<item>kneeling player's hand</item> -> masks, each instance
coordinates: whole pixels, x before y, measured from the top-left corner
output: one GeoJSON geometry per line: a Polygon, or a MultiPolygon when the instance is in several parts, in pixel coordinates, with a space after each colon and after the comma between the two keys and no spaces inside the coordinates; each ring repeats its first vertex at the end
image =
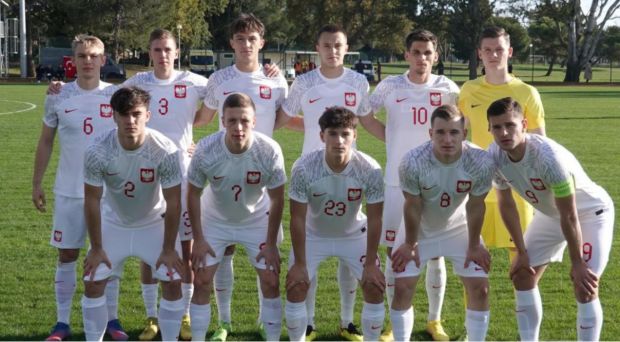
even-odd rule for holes
{"type": "Polygon", "coordinates": [[[272,271],[279,275],[280,271],[280,262],[281,264],[280,258],[279,251],[276,245],[268,245],[266,244],[256,256],[256,262],[260,262],[261,259],[265,259],[266,269],[268,271],[272,271]]]}
{"type": "Polygon", "coordinates": [[[194,240],[194,243],[192,247],[192,257],[191,257],[193,268],[196,271],[201,268],[207,266],[206,259],[208,254],[215,258],[216,254],[208,243],[203,239],[199,240],[194,240]]]}
{"type": "Polygon", "coordinates": [[[304,286],[307,288],[309,285],[309,278],[307,269],[305,264],[294,263],[292,267],[288,271],[286,278],[286,287],[287,291],[291,289],[296,286],[304,286]]]}
{"type": "Polygon", "coordinates": [[[510,278],[513,279],[519,272],[524,271],[531,275],[535,275],[535,270],[530,266],[529,259],[527,252],[517,253],[512,263],[509,274],[510,278]]]}
{"type": "Polygon", "coordinates": [[[404,243],[396,249],[392,251],[391,258],[392,263],[393,271],[397,273],[403,272],[409,262],[414,261],[417,268],[421,267],[420,266],[420,259],[418,251],[418,244],[404,243]]]}
{"type": "Polygon", "coordinates": [[[112,267],[111,263],[107,256],[106,252],[101,248],[91,248],[88,253],[84,260],[84,275],[90,275],[90,281],[93,281],[95,278],[95,274],[98,267],[102,262],[111,269],[112,267]]]}
{"type": "Polygon", "coordinates": [[[371,284],[374,285],[383,292],[385,289],[385,277],[378,265],[374,264],[366,264],[363,271],[362,278],[361,282],[363,286],[367,284],[371,284]]]}
{"type": "Polygon", "coordinates": [[[598,286],[598,277],[588,266],[585,262],[581,260],[580,262],[572,266],[570,275],[573,282],[576,290],[583,293],[591,296],[596,294],[598,286]]]}
{"type": "Polygon", "coordinates": [[[491,263],[491,257],[487,249],[481,244],[477,245],[478,246],[468,248],[464,265],[465,268],[468,268],[471,262],[475,263],[480,267],[487,273],[490,271],[491,263]]]}
{"type": "Polygon", "coordinates": [[[174,249],[169,250],[163,249],[156,263],[156,269],[159,269],[160,266],[163,265],[167,268],[167,274],[172,282],[173,279],[175,269],[177,273],[182,274],[183,270],[183,265],[182,260],[174,249]]]}

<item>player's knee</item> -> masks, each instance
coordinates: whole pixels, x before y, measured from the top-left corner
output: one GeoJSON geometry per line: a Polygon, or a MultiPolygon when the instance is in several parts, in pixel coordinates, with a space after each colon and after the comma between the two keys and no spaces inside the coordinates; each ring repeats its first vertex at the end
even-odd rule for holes
{"type": "Polygon", "coordinates": [[[514,286],[516,290],[521,291],[525,291],[533,289],[536,285],[536,277],[526,270],[521,269],[515,273],[512,277],[512,281],[514,286]]]}
{"type": "Polygon", "coordinates": [[[229,256],[229,255],[233,255],[235,251],[235,245],[231,245],[227,247],[226,248],[224,254],[224,255],[229,256]]]}
{"type": "Polygon", "coordinates": [[[104,295],[105,287],[107,283],[107,279],[103,279],[105,280],[93,281],[84,281],[84,295],[89,298],[98,298],[104,295]]]}
{"type": "Polygon", "coordinates": [[[371,303],[378,303],[383,302],[383,299],[384,291],[380,288],[374,284],[369,283],[365,283],[362,287],[363,289],[365,301],[371,303]]]}
{"type": "Polygon", "coordinates": [[[467,291],[470,298],[479,300],[483,300],[488,298],[489,288],[488,281],[474,281],[476,282],[471,282],[469,283],[467,291]]]}
{"type": "Polygon", "coordinates": [[[287,290],[287,299],[291,302],[300,302],[305,300],[306,299],[307,291],[308,293],[309,284],[304,283],[300,283],[287,290]]]}
{"type": "Polygon", "coordinates": [[[69,263],[74,262],[78,259],[79,255],[79,249],[59,249],[59,262],[64,263],[69,263]]]}
{"type": "Polygon", "coordinates": [[[598,288],[594,288],[593,291],[595,293],[589,293],[591,292],[587,291],[580,286],[580,287],[575,289],[575,292],[576,300],[581,303],[588,303],[597,298],[598,296],[598,288]]]}
{"type": "Polygon", "coordinates": [[[275,295],[277,292],[279,288],[279,279],[278,275],[274,272],[270,272],[266,271],[262,272],[261,279],[261,289],[262,287],[264,293],[268,292],[271,294],[275,295]]]}

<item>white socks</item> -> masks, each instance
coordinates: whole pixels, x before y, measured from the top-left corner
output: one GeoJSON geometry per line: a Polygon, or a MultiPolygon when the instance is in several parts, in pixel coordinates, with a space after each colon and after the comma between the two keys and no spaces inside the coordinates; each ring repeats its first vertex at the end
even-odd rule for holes
{"type": "Polygon", "coordinates": [[[487,332],[489,323],[489,318],[490,314],[488,310],[486,311],[475,311],[467,309],[466,314],[465,324],[468,336],[468,341],[484,341],[486,337],[487,332]]]}
{"type": "Polygon", "coordinates": [[[385,309],[383,303],[378,303],[374,304],[365,302],[363,307],[362,314],[362,328],[363,332],[364,340],[369,341],[378,341],[381,334],[381,330],[382,328],[385,315],[385,309]]]}
{"type": "Polygon", "coordinates": [[[108,279],[105,290],[106,303],[108,311],[108,321],[110,321],[118,318],[119,289],[119,278],[115,277],[112,277],[108,279]]]}
{"type": "Polygon", "coordinates": [[[598,341],[602,327],[603,321],[603,313],[600,300],[597,298],[592,301],[587,303],[577,303],[578,308],[577,313],[577,339],[581,341],[598,341]]]}
{"type": "Polygon", "coordinates": [[[147,317],[158,317],[157,310],[158,288],[158,283],[152,284],[146,284],[142,283],[141,286],[142,290],[142,294],[146,312],[147,317]]]}
{"type": "Polygon", "coordinates": [[[307,325],[311,325],[314,327],[315,308],[316,302],[316,294],[318,283],[318,275],[315,275],[315,277],[311,279],[309,288],[307,292],[305,303],[307,314],[307,325]]]}
{"type": "Polygon", "coordinates": [[[83,296],[81,301],[83,317],[83,322],[85,337],[86,341],[102,341],[107,325],[107,315],[106,298],[103,296],[96,298],[90,298],[83,296]]]}
{"type": "MultiPolygon", "coordinates": [[[[261,320],[263,324],[265,330],[266,336],[267,341],[279,341],[280,339],[282,316],[282,309],[281,300],[279,296],[275,298],[262,298],[262,303],[261,320]]],[[[305,325],[304,330],[305,332],[305,325]]]]}
{"type": "Polygon", "coordinates": [[[184,315],[189,315],[191,300],[193,295],[194,289],[194,287],[192,283],[181,283],[182,295],[183,302],[184,306],[184,315]]]}
{"type": "Polygon", "coordinates": [[[287,300],[285,309],[286,323],[287,328],[290,341],[305,341],[305,334],[308,321],[307,320],[306,304],[303,302],[294,303],[287,300]]]}
{"type": "Polygon", "coordinates": [[[407,310],[398,310],[390,309],[390,318],[391,318],[394,341],[409,341],[413,330],[414,314],[413,307],[411,307],[407,310]]]}
{"type": "Polygon", "coordinates": [[[171,301],[161,298],[160,305],[159,316],[158,321],[162,338],[162,341],[176,341],[179,334],[184,308],[183,299],[171,301]]]}
{"type": "Polygon", "coordinates": [[[214,277],[215,294],[219,317],[219,321],[231,323],[231,308],[232,292],[234,283],[233,268],[233,255],[224,255],[221,262],[219,264],[214,277]]]}
{"type": "Polygon", "coordinates": [[[384,275],[385,275],[386,287],[385,291],[387,300],[388,308],[391,308],[395,290],[395,278],[390,257],[388,255],[386,258],[386,263],[384,275]]]}
{"type": "Polygon", "coordinates": [[[427,321],[436,321],[441,319],[441,311],[443,303],[446,286],[446,280],[447,278],[444,257],[439,257],[441,258],[428,260],[426,274],[426,291],[429,303],[428,316],[427,321]]]}
{"type": "Polygon", "coordinates": [[[211,311],[210,304],[206,304],[202,305],[192,303],[190,306],[191,328],[193,341],[204,341],[209,327],[211,317],[211,311]]]}
{"type": "Polygon", "coordinates": [[[515,290],[516,304],[516,309],[515,309],[519,331],[521,341],[538,341],[540,328],[542,320],[542,315],[543,311],[541,299],[538,287],[533,288],[535,289],[524,291],[515,290]]]}
{"type": "Polygon", "coordinates": [[[339,264],[337,276],[340,294],[341,314],[341,327],[346,327],[349,323],[353,322],[354,314],[354,310],[358,281],[346,265],[346,264],[339,259],[339,264]]]}
{"type": "Polygon", "coordinates": [[[72,301],[76,288],[76,261],[68,263],[64,263],[58,262],[55,277],[55,289],[57,312],[57,321],[65,323],[69,325],[70,323],[70,316],[72,301]]]}

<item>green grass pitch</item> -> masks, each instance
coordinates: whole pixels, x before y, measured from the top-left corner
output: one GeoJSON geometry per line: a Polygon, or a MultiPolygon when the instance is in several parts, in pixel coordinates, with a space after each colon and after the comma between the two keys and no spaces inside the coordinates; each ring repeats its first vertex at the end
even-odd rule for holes
{"type": "MultiPolygon", "coordinates": [[[[56,251],[48,245],[50,225],[52,220],[54,171],[57,164],[57,146],[45,178],[44,185],[48,202],[48,212],[40,215],[31,204],[31,183],[34,155],[40,131],[45,89],[43,85],[0,85],[0,257],[2,268],[0,292],[0,340],[43,340],[56,319],[53,283],[56,251]],[[30,103],[37,106],[29,111],[30,103]]],[[[620,88],[598,86],[560,87],[539,87],[544,102],[548,135],[570,149],[580,160],[591,177],[608,191],[616,203],[620,203],[620,158],[618,154],[620,147],[620,88]]],[[[540,286],[544,308],[544,315],[540,338],[544,340],[576,340],[575,314],[576,309],[569,273],[569,266],[566,262],[550,266],[540,286]]],[[[507,275],[508,268],[506,251],[494,249],[490,285],[491,318],[488,340],[518,340],[512,287],[507,275]]],[[[256,321],[258,311],[255,276],[241,247],[235,259],[235,288],[233,298],[233,340],[257,340],[256,321]]],[[[338,340],[339,300],[336,278],[336,262],[332,260],[321,267],[317,304],[317,327],[320,340],[338,340]]],[[[620,335],[620,299],[620,269],[616,266],[620,255],[618,234],[615,234],[610,260],[602,281],[600,296],[606,316],[601,340],[616,340],[620,335]]],[[[144,316],[136,259],[126,264],[121,287],[120,317],[132,339],[136,339],[142,327],[144,316]]],[[[460,283],[448,264],[448,285],[443,311],[444,326],[453,340],[464,337],[464,310],[460,283]]],[[[281,130],[274,135],[284,150],[288,170],[301,151],[302,135],[291,131],[281,130]]],[[[422,280],[415,298],[415,322],[413,340],[425,340],[430,338],[424,331],[427,306],[422,280]]],[[[384,145],[360,129],[358,148],[376,158],[382,164],[386,163],[384,145]]],[[[84,339],[79,300],[84,288],[79,281],[71,318],[75,340],[84,339]]],[[[287,264],[290,241],[287,235],[282,247],[283,265],[287,264]]],[[[195,141],[215,130],[216,124],[204,129],[195,131],[195,141]]],[[[362,300],[358,292],[356,319],[358,323],[362,300]]],[[[288,229],[289,218],[287,205],[283,224],[288,229]]],[[[212,317],[211,331],[217,318],[215,311],[212,317]]],[[[286,338],[284,328],[282,338],[286,338]]]]}

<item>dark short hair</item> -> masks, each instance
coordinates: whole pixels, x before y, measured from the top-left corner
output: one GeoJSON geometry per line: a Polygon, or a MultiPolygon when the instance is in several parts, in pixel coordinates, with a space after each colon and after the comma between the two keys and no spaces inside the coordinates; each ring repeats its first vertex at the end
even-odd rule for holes
{"type": "Polygon", "coordinates": [[[336,24],[328,24],[324,26],[318,31],[318,32],[316,36],[316,41],[318,42],[320,38],[323,33],[342,33],[345,37],[346,39],[347,35],[344,29],[340,26],[336,24]]]}
{"type": "Polygon", "coordinates": [[[429,31],[424,29],[417,29],[410,33],[406,38],[406,47],[407,51],[410,49],[412,44],[417,41],[429,42],[433,43],[435,50],[438,46],[438,39],[436,35],[429,31]]]}
{"type": "Polygon", "coordinates": [[[431,116],[431,128],[436,118],[439,118],[448,121],[458,121],[464,125],[464,117],[462,113],[456,105],[443,105],[436,108],[433,112],[431,116]]]}
{"type": "Polygon", "coordinates": [[[523,118],[523,110],[521,106],[514,98],[510,97],[506,97],[495,101],[491,104],[487,110],[487,120],[491,117],[500,116],[506,114],[523,118]]]}
{"type": "Polygon", "coordinates": [[[265,26],[254,14],[250,13],[242,13],[230,24],[230,37],[232,38],[236,33],[251,32],[258,32],[261,39],[264,35],[265,31],[265,26]]]}
{"type": "Polygon", "coordinates": [[[233,93],[226,98],[223,104],[222,115],[224,115],[225,110],[228,108],[246,108],[251,107],[254,111],[256,110],[255,105],[251,97],[243,93],[233,93]]]}
{"type": "Polygon", "coordinates": [[[176,39],[174,35],[171,31],[164,29],[160,28],[156,28],[150,33],[149,40],[149,50],[153,41],[161,39],[171,39],[175,44],[175,46],[178,46],[176,39]]]}
{"type": "Polygon", "coordinates": [[[114,111],[121,115],[125,115],[132,109],[143,104],[148,110],[151,98],[149,93],[140,88],[133,86],[129,87],[124,87],[117,90],[112,96],[110,102],[111,106],[114,111]]]}
{"type": "Polygon", "coordinates": [[[486,27],[482,32],[479,39],[478,43],[478,47],[480,47],[483,39],[488,38],[494,38],[505,37],[506,41],[507,41],[509,46],[510,46],[510,36],[506,30],[504,28],[496,26],[489,26],[491,27],[486,27]]]}
{"type": "Polygon", "coordinates": [[[337,106],[333,106],[326,109],[319,119],[319,125],[322,132],[329,128],[349,128],[356,129],[358,120],[356,116],[353,112],[346,108],[337,106]]]}

